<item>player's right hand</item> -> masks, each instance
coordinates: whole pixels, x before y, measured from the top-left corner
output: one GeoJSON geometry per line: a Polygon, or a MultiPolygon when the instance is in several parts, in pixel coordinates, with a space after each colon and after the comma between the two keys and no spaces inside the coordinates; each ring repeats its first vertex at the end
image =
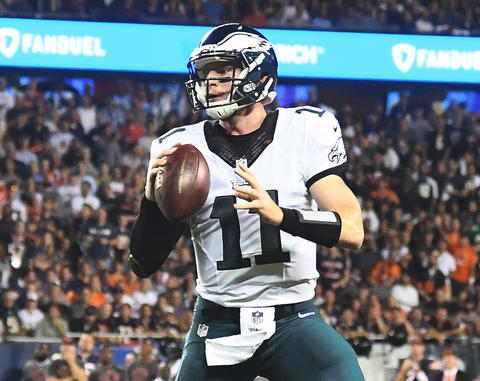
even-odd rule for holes
{"type": "Polygon", "coordinates": [[[168,160],[168,156],[170,156],[182,143],[176,143],[159,154],[158,153],[156,160],[153,161],[149,169],[146,181],[145,195],[147,199],[151,201],[155,201],[154,186],[156,176],[158,172],[163,171],[163,167],[167,164],[168,160]]]}

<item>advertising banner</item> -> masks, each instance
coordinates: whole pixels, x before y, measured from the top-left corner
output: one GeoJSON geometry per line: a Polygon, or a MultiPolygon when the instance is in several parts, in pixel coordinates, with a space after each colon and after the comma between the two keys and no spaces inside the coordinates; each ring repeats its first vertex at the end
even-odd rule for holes
{"type": "MultiPolygon", "coordinates": [[[[274,45],[279,61],[279,75],[283,77],[370,80],[444,82],[457,83],[480,83],[480,37],[435,36],[290,30],[260,29],[274,45]]],[[[210,27],[66,21],[16,19],[0,18],[0,67],[97,70],[186,74],[186,63],[190,54],[210,27]]]]}

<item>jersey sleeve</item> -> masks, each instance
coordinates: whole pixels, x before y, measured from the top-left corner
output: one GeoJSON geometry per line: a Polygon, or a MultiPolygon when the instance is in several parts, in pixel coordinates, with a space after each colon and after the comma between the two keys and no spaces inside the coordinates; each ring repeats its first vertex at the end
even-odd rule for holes
{"type": "Polygon", "coordinates": [[[315,182],[328,175],[335,174],[342,176],[347,166],[347,157],[340,126],[336,118],[332,113],[318,109],[311,108],[317,112],[311,112],[305,113],[305,161],[306,165],[305,174],[305,183],[308,190],[315,182]]]}

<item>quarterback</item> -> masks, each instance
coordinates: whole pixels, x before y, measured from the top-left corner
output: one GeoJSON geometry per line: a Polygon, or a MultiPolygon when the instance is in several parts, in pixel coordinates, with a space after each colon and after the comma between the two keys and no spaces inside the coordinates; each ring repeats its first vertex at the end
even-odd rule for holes
{"type": "Polygon", "coordinates": [[[188,62],[189,76],[186,86],[194,110],[204,110],[213,119],[171,130],[152,143],[144,197],[131,234],[130,266],[139,277],[148,277],[158,270],[187,226],[191,229],[197,268],[197,300],[192,324],[185,345],[177,380],[253,380],[258,374],[272,380],[304,381],[315,380],[355,381],[364,379],[353,350],[341,336],[324,322],[313,302],[316,279],[316,244],[358,249],[364,240],[361,212],[357,199],[342,179],[347,160],[339,124],[331,113],[314,107],[282,108],[268,114],[263,106],[274,99],[277,80],[277,60],[271,43],[255,29],[235,23],[216,27],[204,36],[198,48],[194,50],[188,62]],[[204,205],[184,223],[175,224],[167,221],[156,205],[153,188],[154,179],[180,144],[191,144],[201,151],[210,169],[210,190],[204,205]]]}

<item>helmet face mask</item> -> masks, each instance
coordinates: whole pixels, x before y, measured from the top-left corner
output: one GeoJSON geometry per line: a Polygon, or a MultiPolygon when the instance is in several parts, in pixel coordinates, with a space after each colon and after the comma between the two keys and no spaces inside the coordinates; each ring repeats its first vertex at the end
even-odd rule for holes
{"type": "Polygon", "coordinates": [[[203,39],[199,47],[194,50],[187,65],[189,72],[190,80],[186,82],[187,93],[193,106],[194,111],[205,109],[208,115],[215,119],[223,119],[227,118],[240,109],[257,102],[268,104],[273,100],[276,94],[274,90],[277,80],[277,60],[272,46],[263,35],[252,28],[238,24],[225,24],[210,31],[203,39]],[[223,84],[230,81],[230,90],[228,96],[223,100],[211,101],[209,92],[211,87],[211,80],[223,84]],[[217,76],[207,78],[210,69],[215,63],[229,65],[234,68],[232,76],[217,76]]]}

